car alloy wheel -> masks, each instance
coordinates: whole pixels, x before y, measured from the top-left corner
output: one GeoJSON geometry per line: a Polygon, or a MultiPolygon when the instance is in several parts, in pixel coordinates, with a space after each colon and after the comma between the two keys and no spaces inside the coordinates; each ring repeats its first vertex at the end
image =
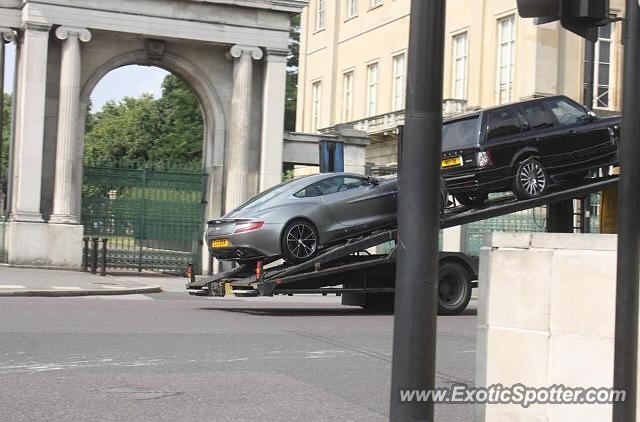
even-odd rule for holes
{"type": "Polygon", "coordinates": [[[288,260],[296,262],[302,262],[308,260],[316,254],[318,245],[318,237],[315,228],[305,221],[296,221],[287,226],[284,236],[285,258],[288,260]]]}
{"type": "Polygon", "coordinates": [[[548,185],[547,174],[543,166],[535,158],[531,158],[519,164],[515,177],[515,194],[520,199],[526,199],[538,197],[545,193],[548,185]]]}

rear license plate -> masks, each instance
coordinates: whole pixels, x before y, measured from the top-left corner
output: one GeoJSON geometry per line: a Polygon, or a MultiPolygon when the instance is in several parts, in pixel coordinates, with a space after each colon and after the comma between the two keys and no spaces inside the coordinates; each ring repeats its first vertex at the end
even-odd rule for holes
{"type": "Polygon", "coordinates": [[[211,243],[212,248],[220,248],[227,247],[231,244],[230,243],[228,239],[213,239],[211,243]]]}
{"type": "Polygon", "coordinates": [[[452,157],[449,157],[441,160],[441,166],[442,168],[446,168],[458,166],[462,166],[462,157],[460,156],[456,156],[452,157]]]}

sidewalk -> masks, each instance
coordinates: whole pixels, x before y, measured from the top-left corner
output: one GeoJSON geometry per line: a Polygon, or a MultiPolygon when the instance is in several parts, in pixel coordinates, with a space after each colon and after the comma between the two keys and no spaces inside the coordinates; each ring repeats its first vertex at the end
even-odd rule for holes
{"type": "Polygon", "coordinates": [[[101,276],[79,271],[45,270],[0,266],[0,297],[31,296],[57,297],[64,296],[115,295],[158,293],[163,291],[159,284],[165,281],[163,277],[144,276],[114,275],[101,276]]]}

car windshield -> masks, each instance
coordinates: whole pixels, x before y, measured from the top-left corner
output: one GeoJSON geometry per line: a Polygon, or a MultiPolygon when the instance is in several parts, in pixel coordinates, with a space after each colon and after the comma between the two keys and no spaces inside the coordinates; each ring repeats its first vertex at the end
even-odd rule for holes
{"type": "Polygon", "coordinates": [[[282,183],[264,191],[246,202],[234,210],[233,209],[232,213],[245,209],[258,206],[270,200],[284,191],[291,182],[296,181],[301,179],[299,178],[295,178],[286,181],[282,183]]]}
{"type": "Polygon", "coordinates": [[[480,124],[480,119],[478,115],[470,117],[443,123],[443,130],[442,149],[445,151],[454,149],[467,148],[477,146],[479,142],[480,124]]]}

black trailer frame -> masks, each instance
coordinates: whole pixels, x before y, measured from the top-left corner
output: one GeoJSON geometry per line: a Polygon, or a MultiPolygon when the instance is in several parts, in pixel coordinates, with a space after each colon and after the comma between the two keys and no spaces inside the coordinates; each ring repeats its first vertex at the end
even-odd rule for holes
{"type": "MultiPolygon", "coordinates": [[[[341,295],[344,304],[379,308],[393,303],[395,277],[396,247],[384,254],[371,254],[363,252],[373,247],[397,240],[397,229],[393,227],[350,239],[342,244],[326,249],[313,259],[298,265],[277,262],[278,257],[258,262],[254,265],[241,265],[231,270],[215,275],[193,279],[186,285],[189,295],[225,296],[231,289],[235,295],[255,296],[266,296],[304,294],[341,295]]],[[[567,200],[584,198],[588,195],[618,185],[618,175],[593,179],[588,179],[582,183],[566,186],[562,189],[539,198],[519,200],[509,196],[486,202],[483,206],[473,209],[460,206],[446,209],[441,224],[443,229],[567,200]]],[[[444,314],[453,314],[462,312],[468,304],[472,288],[477,287],[478,269],[478,258],[455,252],[440,252],[440,269],[454,273],[453,282],[464,290],[453,296],[450,303],[442,302],[439,311],[444,314]],[[467,287],[460,285],[460,278],[466,279],[467,287]]],[[[444,276],[441,271],[441,284],[444,276]]]]}

